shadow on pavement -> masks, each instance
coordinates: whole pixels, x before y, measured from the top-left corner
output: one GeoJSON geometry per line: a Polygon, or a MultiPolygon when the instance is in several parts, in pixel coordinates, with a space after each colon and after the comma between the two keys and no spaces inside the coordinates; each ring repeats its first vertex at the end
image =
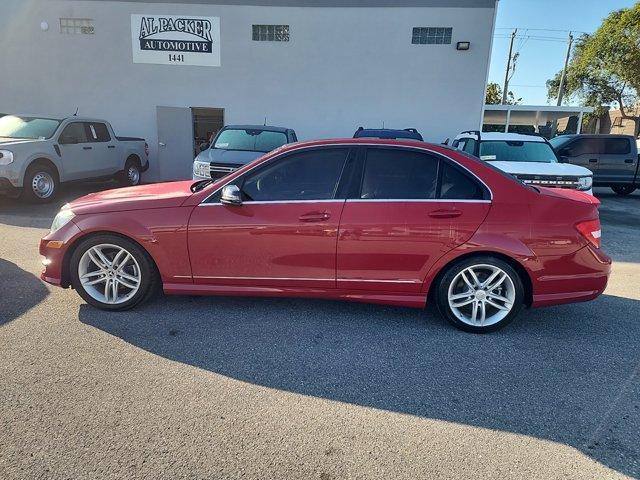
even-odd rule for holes
{"type": "Polygon", "coordinates": [[[120,186],[116,181],[104,181],[103,182],[83,183],[63,185],[54,201],[46,204],[35,204],[29,203],[22,199],[16,199],[0,196],[0,224],[10,225],[22,227],[43,228],[48,228],[59,209],[65,204],[79,197],[95,192],[116,188],[120,186]]]}
{"type": "Polygon", "coordinates": [[[575,447],[598,461],[628,475],[638,475],[640,448],[637,438],[640,398],[639,392],[640,326],[637,317],[640,301],[606,295],[591,303],[527,311],[512,325],[494,334],[481,336],[462,333],[449,326],[434,312],[390,307],[294,299],[200,298],[165,298],[132,312],[108,314],[83,305],[80,310],[80,320],[156,355],[253,384],[363,406],[543,438],[575,447]],[[611,311],[621,312],[615,319],[610,316],[611,311]]]}
{"type": "Polygon", "coordinates": [[[0,283],[3,292],[0,298],[0,326],[1,326],[15,319],[44,300],[48,296],[49,291],[39,278],[4,259],[0,258],[0,283]]]}

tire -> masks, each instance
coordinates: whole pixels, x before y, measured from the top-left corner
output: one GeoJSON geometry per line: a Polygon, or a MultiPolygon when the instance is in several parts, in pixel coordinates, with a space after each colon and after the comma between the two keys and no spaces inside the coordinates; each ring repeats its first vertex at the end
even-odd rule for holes
{"type": "Polygon", "coordinates": [[[135,186],[140,184],[142,175],[140,164],[138,160],[132,157],[126,160],[124,170],[120,173],[119,178],[120,182],[125,186],[135,186]]]}
{"type": "Polygon", "coordinates": [[[43,204],[53,201],[59,190],[59,180],[57,171],[49,165],[40,163],[40,164],[31,165],[27,168],[23,182],[22,197],[26,200],[32,203],[38,203],[43,204]]]}
{"type": "Polygon", "coordinates": [[[99,234],[81,241],[70,258],[69,269],[72,286],[87,303],[99,309],[111,311],[121,311],[130,309],[151,298],[158,290],[160,283],[159,275],[155,264],[147,252],[136,243],[123,237],[109,234],[99,234]],[[103,257],[112,264],[104,268],[105,264],[103,257]],[[116,287],[112,290],[114,280],[116,280],[116,287]]]}
{"type": "Polygon", "coordinates": [[[522,280],[514,268],[506,262],[498,258],[483,255],[462,260],[450,266],[442,276],[437,286],[436,300],[440,313],[457,328],[472,333],[487,333],[495,331],[509,324],[518,314],[524,303],[524,289],[522,280]],[[492,289],[492,287],[504,276],[499,285],[492,289]],[[485,318],[482,322],[482,313],[483,309],[485,313],[485,318]],[[473,321],[474,308],[476,314],[475,321],[473,321]],[[491,280],[487,285],[482,285],[491,280]],[[475,274],[475,280],[471,273],[475,274]]]}
{"type": "Polygon", "coordinates": [[[624,196],[628,195],[632,193],[636,190],[636,187],[629,185],[615,185],[617,186],[612,186],[611,189],[618,195],[624,196]]]}

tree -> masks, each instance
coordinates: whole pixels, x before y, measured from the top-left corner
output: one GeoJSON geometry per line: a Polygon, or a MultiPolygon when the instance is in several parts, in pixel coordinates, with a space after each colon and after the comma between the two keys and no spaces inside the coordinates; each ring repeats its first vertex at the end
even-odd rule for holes
{"type": "MultiPolygon", "coordinates": [[[[494,105],[502,103],[502,88],[496,82],[492,82],[487,85],[487,90],[485,100],[485,104],[489,104],[494,105]]],[[[522,100],[522,98],[515,98],[514,92],[509,91],[507,95],[507,104],[511,105],[515,105],[519,104],[522,100]]]]}
{"type": "MultiPolygon", "coordinates": [[[[567,70],[565,85],[565,95],[578,99],[582,104],[595,107],[597,115],[607,110],[605,106],[617,104],[623,118],[633,120],[638,124],[639,117],[631,111],[630,107],[634,106],[637,101],[640,90],[640,19],[640,2],[632,7],[612,12],[603,22],[594,34],[583,34],[575,43],[567,70]]],[[[547,81],[548,98],[552,99],[558,96],[562,72],[558,72],[553,78],[547,81]]]]}

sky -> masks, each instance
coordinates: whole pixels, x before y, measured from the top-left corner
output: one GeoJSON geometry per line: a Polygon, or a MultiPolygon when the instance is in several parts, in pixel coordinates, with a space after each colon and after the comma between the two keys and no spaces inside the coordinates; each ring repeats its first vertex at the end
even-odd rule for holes
{"type": "Polygon", "coordinates": [[[515,74],[511,80],[509,90],[513,91],[517,98],[522,97],[522,104],[535,105],[556,104],[554,99],[551,103],[547,99],[545,82],[563,67],[567,46],[568,30],[576,31],[576,36],[583,32],[592,33],[597,29],[601,22],[611,11],[632,6],[637,0],[499,0],[489,77],[489,81],[503,85],[509,46],[509,38],[514,28],[518,28],[518,37],[514,43],[514,50],[520,53],[515,74]]]}

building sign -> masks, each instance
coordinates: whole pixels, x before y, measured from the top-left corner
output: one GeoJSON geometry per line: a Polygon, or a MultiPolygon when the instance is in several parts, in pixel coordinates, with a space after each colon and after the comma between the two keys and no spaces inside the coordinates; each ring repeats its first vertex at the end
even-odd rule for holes
{"type": "Polygon", "coordinates": [[[131,15],[132,46],[134,63],[147,63],[173,65],[220,66],[220,17],[205,17],[162,15],[131,15]]]}

